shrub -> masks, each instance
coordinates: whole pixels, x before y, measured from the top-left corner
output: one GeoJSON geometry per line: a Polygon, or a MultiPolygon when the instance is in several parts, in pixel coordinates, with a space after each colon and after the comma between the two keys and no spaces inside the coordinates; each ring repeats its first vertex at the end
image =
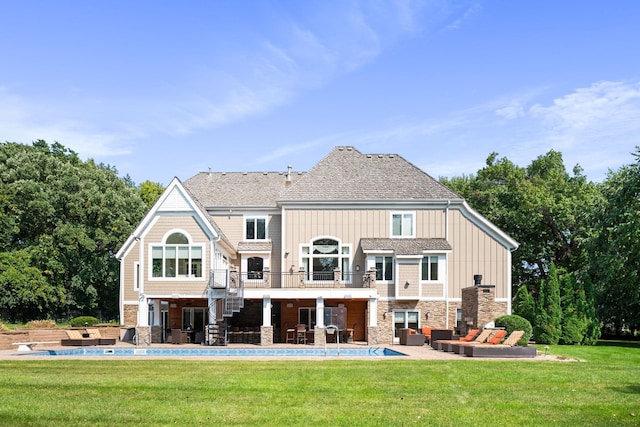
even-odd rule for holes
{"type": "Polygon", "coordinates": [[[5,323],[0,323],[0,332],[4,332],[9,331],[9,328],[8,327],[3,324],[5,323]]]}
{"type": "Polygon", "coordinates": [[[55,328],[56,324],[55,320],[45,319],[47,320],[34,320],[30,321],[26,324],[26,328],[29,329],[44,329],[55,328]]]}
{"type": "Polygon", "coordinates": [[[77,327],[92,326],[98,323],[98,319],[94,317],[90,316],[80,316],[75,318],[70,321],[70,325],[73,327],[77,327]]]}
{"type": "Polygon", "coordinates": [[[523,337],[518,341],[517,345],[523,346],[527,345],[532,333],[532,326],[530,322],[526,319],[518,315],[505,315],[495,319],[495,327],[504,327],[508,333],[518,330],[524,331],[523,337]]]}

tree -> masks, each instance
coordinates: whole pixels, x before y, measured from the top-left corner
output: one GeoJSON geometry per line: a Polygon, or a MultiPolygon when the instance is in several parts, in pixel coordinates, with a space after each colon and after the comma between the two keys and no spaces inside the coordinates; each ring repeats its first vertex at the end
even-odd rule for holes
{"type": "Polygon", "coordinates": [[[559,277],[560,287],[560,300],[562,311],[562,332],[560,339],[560,344],[582,344],[588,323],[584,311],[586,304],[584,290],[573,274],[564,274],[559,277]]]}
{"type": "MultiPolygon", "coordinates": [[[[115,317],[117,313],[119,272],[119,264],[114,255],[142,217],[146,208],[135,187],[118,176],[115,168],[101,164],[97,165],[91,160],[84,162],[75,153],[56,142],[50,146],[40,139],[30,146],[13,143],[0,144],[0,242],[0,250],[8,257],[22,251],[30,256],[21,258],[23,267],[32,273],[36,269],[51,290],[42,294],[38,307],[52,317],[66,316],[78,313],[101,313],[105,316],[115,317]]],[[[3,315],[14,318],[26,312],[33,313],[35,309],[27,307],[26,302],[36,300],[23,297],[21,305],[2,305],[3,315]]],[[[16,290],[15,284],[23,283],[17,276],[11,280],[11,289],[16,290]]],[[[0,274],[8,272],[5,268],[0,274]]]]}
{"type": "Polygon", "coordinates": [[[154,182],[147,180],[140,184],[138,189],[140,196],[145,203],[148,209],[152,207],[162,194],[165,189],[160,183],[154,182]]]}
{"type": "Polygon", "coordinates": [[[526,286],[520,286],[517,291],[513,301],[512,309],[513,313],[522,317],[529,321],[533,326],[535,317],[535,302],[533,296],[529,292],[526,286]]]}
{"type": "Polygon", "coordinates": [[[580,168],[576,165],[571,176],[566,172],[561,153],[552,150],[537,158],[526,168],[518,167],[506,158],[498,158],[498,153],[493,153],[487,158],[486,167],[480,170],[475,177],[469,176],[441,181],[466,198],[469,204],[520,243],[520,247],[513,254],[513,279],[514,287],[525,285],[535,294],[542,280],[546,278],[550,263],[555,262],[557,267],[567,271],[585,270],[590,262],[584,245],[591,233],[590,211],[600,200],[597,185],[587,181],[580,168]]]}
{"type": "Polygon", "coordinates": [[[610,172],[601,186],[603,198],[599,208],[595,211],[593,220],[595,231],[590,245],[591,265],[590,273],[595,289],[597,313],[601,321],[616,334],[620,334],[625,328],[634,333],[640,329],[640,215],[640,147],[636,147],[634,163],[621,167],[617,172],[610,172]]]}
{"type": "Polygon", "coordinates": [[[559,279],[558,272],[554,263],[551,263],[547,279],[543,280],[541,284],[536,307],[536,312],[534,328],[534,334],[536,342],[544,344],[558,344],[562,332],[561,328],[562,316],[559,287],[559,279]]]}

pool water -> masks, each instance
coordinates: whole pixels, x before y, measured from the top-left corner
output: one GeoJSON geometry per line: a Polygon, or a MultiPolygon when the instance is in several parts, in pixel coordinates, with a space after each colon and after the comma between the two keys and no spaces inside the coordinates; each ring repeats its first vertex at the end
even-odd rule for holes
{"type": "Polygon", "coordinates": [[[161,348],[157,347],[135,348],[101,348],[97,347],[89,348],[82,348],[38,351],[38,355],[49,356],[209,356],[213,357],[236,356],[268,357],[293,356],[317,356],[321,357],[328,356],[332,357],[339,356],[375,357],[406,356],[403,353],[386,348],[375,347],[359,348],[336,348],[311,348],[234,348],[227,347],[205,348],[161,348]]]}

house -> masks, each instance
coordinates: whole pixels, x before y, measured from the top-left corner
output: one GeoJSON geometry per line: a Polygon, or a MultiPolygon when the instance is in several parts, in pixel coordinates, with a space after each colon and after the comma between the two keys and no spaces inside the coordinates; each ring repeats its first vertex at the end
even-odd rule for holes
{"type": "Polygon", "coordinates": [[[397,341],[399,329],[406,327],[460,328],[483,320],[463,314],[462,294],[464,288],[484,286],[479,296],[489,304],[487,319],[511,312],[511,253],[519,244],[471,208],[461,197],[400,156],[392,154],[364,154],[352,147],[337,147],[307,172],[248,172],[244,173],[202,172],[184,182],[175,178],[119,251],[120,269],[120,317],[124,325],[136,326],[139,342],[166,342],[173,331],[187,331],[190,341],[209,343],[219,342],[226,331],[229,342],[251,342],[264,345],[302,340],[321,346],[328,340],[346,339],[381,344],[397,341]],[[304,324],[303,333],[294,333],[296,324],[304,324]],[[488,285],[480,285],[480,275],[488,285]]]}

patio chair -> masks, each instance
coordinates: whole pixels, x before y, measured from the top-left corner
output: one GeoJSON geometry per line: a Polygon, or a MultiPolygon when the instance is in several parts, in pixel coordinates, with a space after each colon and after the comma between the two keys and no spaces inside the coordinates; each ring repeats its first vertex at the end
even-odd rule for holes
{"type": "Polygon", "coordinates": [[[437,340],[431,343],[432,347],[436,349],[448,352],[453,351],[450,347],[451,344],[458,344],[466,342],[485,342],[492,334],[493,330],[487,329],[481,331],[478,329],[472,329],[466,336],[461,338],[457,340],[437,340]]]}
{"type": "Polygon", "coordinates": [[[302,343],[305,344],[307,343],[306,332],[306,325],[304,324],[297,324],[296,327],[296,343],[298,344],[302,343]]]}
{"type": "Polygon", "coordinates": [[[296,329],[294,328],[288,328],[287,326],[286,333],[286,339],[285,343],[290,343],[294,344],[296,341],[296,329]]]}
{"type": "Polygon", "coordinates": [[[97,329],[86,329],[86,331],[89,335],[90,338],[97,339],[98,341],[98,345],[115,345],[116,341],[116,339],[112,338],[105,338],[101,337],[101,332],[97,329]]]}
{"type": "Polygon", "coordinates": [[[82,333],[78,330],[69,330],[65,331],[69,339],[61,339],[61,346],[91,346],[99,344],[99,340],[94,338],[84,337],[82,333]]]}
{"type": "Polygon", "coordinates": [[[170,342],[173,344],[182,344],[187,342],[187,333],[181,330],[182,329],[171,329],[171,338],[170,342]]]}

